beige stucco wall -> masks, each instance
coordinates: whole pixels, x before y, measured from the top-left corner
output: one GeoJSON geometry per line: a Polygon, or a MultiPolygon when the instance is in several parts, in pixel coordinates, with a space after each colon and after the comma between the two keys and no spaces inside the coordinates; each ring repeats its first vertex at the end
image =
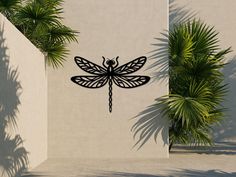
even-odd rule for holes
{"type": "MultiPolygon", "coordinates": [[[[162,36],[159,34],[168,28],[168,6],[167,1],[159,0],[118,0],[71,0],[65,2],[64,6],[65,16],[65,23],[80,32],[79,37],[79,44],[74,43],[69,46],[71,51],[67,62],[65,62],[64,67],[57,70],[49,68],[48,73],[48,91],[49,145],[49,158],[56,157],[93,158],[157,158],[168,157],[168,134],[166,122],[162,122],[159,126],[164,128],[160,130],[156,144],[152,138],[138,151],[132,148],[135,142],[133,135],[130,130],[135,121],[131,119],[150,105],[154,103],[154,99],[168,93],[168,85],[166,81],[158,82],[151,82],[144,86],[133,89],[121,89],[114,85],[113,90],[113,111],[109,114],[108,107],[108,86],[98,89],[86,89],[74,84],[70,80],[71,76],[87,74],[77,67],[73,59],[76,55],[81,56],[91,61],[100,65],[102,64],[102,56],[110,58],[119,56],[120,65],[144,55],[149,56],[148,52],[158,48],[151,45],[157,41],[153,39],[162,36]]],[[[146,70],[153,61],[148,60],[144,67],[134,74],[151,75],[154,69],[150,70],[146,70]]]]}
{"type": "Polygon", "coordinates": [[[21,136],[24,141],[24,147],[29,153],[30,167],[32,168],[38,165],[47,158],[47,83],[44,58],[43,54],[10,23],[4,16],[0,15],[1,51],[1,69],[0,73],[1,77],[1,98],[2,100],[9,112],[16,112],[16,121],[18,126],[14,132],[9,128],[8,130],[11,135],[18,134],[21,136]],[[17,88],[20,84],[21,88],[17,88]],[[14,77],[14,73],[17,77],[14,77]]]}
{"type": "Polygon", "coordinates": [[[224,123],[219,127],[215,127],[215,141],[236,141],[236,117],[235,119],[236,111],[236,98],[235,94],[236,86],[236,39],[236,35],[235,31],[236,27],[236,14],[235,16],[236,0],[175,0],[171,1],[173,9],[175,9],[175,15],[172,15],[173,19],[172,17],[169,22],[173,22],[179,19],[187,19],[183,16],[194,16],[203,20],[208,24],[215,27],[215,28],[219,33],[220,46],[223,49],[233,46],[232,47],[233,52],[227,55],[227,61],[231,61],[223,70],[225,77],[225,82],[229,84],[229,92],[227,96],[224,104],[227,109],[228,107],[227,116],[224,123]]]}

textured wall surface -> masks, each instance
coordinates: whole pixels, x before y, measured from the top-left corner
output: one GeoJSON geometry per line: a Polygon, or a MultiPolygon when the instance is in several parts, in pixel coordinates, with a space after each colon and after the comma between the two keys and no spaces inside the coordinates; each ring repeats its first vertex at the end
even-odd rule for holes
{"type": "MultiPolygon", "coordinates": [[[[154,99],[168,93],[168,85],[166,81],[159,82],[151,80],[147,85],[132,89],[123,89],[113,85],[113,111],[109,114],[108,107],[108,85],[98,89],[89,89],[83,88],[71,82],[70,77],[77,75],[90,75],[78,68],[73,59],[76,55],[81,56],[91,61],[100,65],[102,64],[102,56],[109,58],[119,57],[120,66],[142,55],[150,56],[149,52],[158,48],[150,44],[157,43],[154,38],[161,37],[160,33],[168,28],[168,6],[167,1],[157,0],[118,0],[103,0],[99,1],[93,0],[71,0],[65,2],[65,23],[80,32],[79,37],[79,44],[74,44],[70,45],[71,53],[64,67],[55,71],[50,68],[48,72],[48,93],[49,139],[49,157],[107,158],[153,158],[168,157],[168,134],[166,122],[162,121],[158,122],[155,128],[159,128],[159,133],[157,137],[157,143],[154,142],[153,137],[138,151],[131,147],[136,143],[130,130],[135,121],[131,119],[149,106],[154,103],[154,99]]],[[[135,73],[150,76],[155,69],[145,70],[150,66],[152,62],[149,58],[144,67],[135,73]]]]}
{"type": "MultiPolygon", "coordinates": [[[[176,13],[171,17],[170,22],[178,21],[178,19],[185,19],[184,17],[191,17],[199,18],[204,21],[208,24],[215,27],[215,30],[219,31],[220,48],[225,49],[232,46],[233,52],[227,55],[227,61],[230,62],[223,70],[225,77],[225,81],[229,86],[229,92],[226,98],[224,105],[227,109],[227,116],[224,122],[221,127],[216,127],[214,132],[216,141],[236,141],[236,105],[236,98],[235,94],[236,86],[236,42],[236,35],[235,31],[236,27],[236,18],[235,14],[236,2],[235,0],[226,0],[228,1],[218,0],[213,1],[211,0],[197,0],[199,1],[191,0],[175,0],[170,2],[176,13]]],[[[170,13],[171,15],[171,8],[170,13]]]]}
{"type": "Polygon", "coordinates": [[[46,160],[47,156],[47,83],[44,58],[43,54],[22,35],[4,16],[0,15],[0,41],[1,45],[0,50],[1,57],[0,66],[0,76],[1,80],[0,93],[1,109],[0,116],[12,116],[16,121],[18,126],[14,132],[11,128],[7,128],[9,132],[14,138],[14,134],[19,134],[24,141],[24,147],[29,153],[30,167],[34,167],[46,160]]]}

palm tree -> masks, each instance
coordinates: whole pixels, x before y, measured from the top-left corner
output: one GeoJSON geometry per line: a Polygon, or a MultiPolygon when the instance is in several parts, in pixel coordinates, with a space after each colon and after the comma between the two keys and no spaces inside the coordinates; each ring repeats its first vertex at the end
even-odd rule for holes
{"type": "Polygon", "coordinates": [[[170,31],[169,38],[169,75],[170,73],[169,83],[170,95],[157,101],[165,106],[164,110],[164,114],[168,115],[170,123],[170,127],[169,131],[170,135],[170,150],[173,144],[178,143],[198,145],[200,144],[209,145],[213,144],[210,132],[213,125],[219,123],[223,116],[223,111],[224,109],[221,104],[226,92],[226,86],[223,82],[223,75],[221,71],[225,64],[224,59],[225,55],[230,52],[230,48],[224,50],[220,50],[217,37],[218,33],[211,27],[200,21],[193,20],[193,21],[178,25],[174,27],[173,31],[170,31]]]}
{"type": "MultiPolygon", "coordinates": [[[[169,58],[168,63],[159,63],[162,71],[168,69],[166,66],[169,62],[169,95],[159,98],[154,106],[159,110],[161,108],[160,115],[168,117],[169,127],[169,149],[171,149],[172,145],[177,143],[195,145],[212,145],[213,143],[211,135],[211,131],[213,126],[220,123],[224,116],[224,108],[221,104],[227,91],[227,88],[223,81],[223,75],[221,71],[225,64],[224,59],[225,55],[230,52],[230,47],[224,50],[220,50],[217,37],[218,33],[213,28],[208,26],[199,20],[195,20],[176,25],[174,27],[169,33],[168,40],[168,54],[169,58]]],[[[150,127],[147,127],[149,120],[145,120],[143,115],[141,119],[146,121],[139,121],[134,125],[133,130],[136,136],[139,132],[141,134],[138,141],[144,140],[151,131],[155,133],[150,127]]],[[[154,54],[154,56],[158,56],[158,54],[154,54]]]]}
{"type": "Polygon", "coordinates": [[[62,24],[62,16],[63,11],[61,7],[63,0],[28,0],[23,3],[19,8],[12,8],[12,10],[6,8],[9,12],[10,15],[6,17],[11,17],[12,21],[21,32],[37,47],[45,54],[46,60],[49,66],[57,67],[61,66],[66,59],[68,53],[68,49],[66,47],[67,43],[69,43],[73,41],[78,42],[76,37],[78,32],[62,24]]]}

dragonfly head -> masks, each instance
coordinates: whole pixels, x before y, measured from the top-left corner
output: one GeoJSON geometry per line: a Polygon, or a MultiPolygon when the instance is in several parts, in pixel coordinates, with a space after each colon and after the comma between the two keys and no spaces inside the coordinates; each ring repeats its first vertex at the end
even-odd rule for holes
{"type": "Polygon", "coordinates": [[[112,59],[108,59],[106,62],[107,65],[110,66],[115,65],[115,61],[112,59]]]}
{"type": "Polygon", "coordinates": [[[114,61],[114,59],[105,59],[105,57],[103,57],[103,66],[107,67],[104,65],[106,64],[108,66],[113,66],[114,69],[116,66],[118,66],[118,58],[120,57],[116,57],[114,61]],[[106,61],[106,62],[105,63],[105,61],[106,61]],[[114,65],[115,65],[115,66],[114,67],[114,65]]]}

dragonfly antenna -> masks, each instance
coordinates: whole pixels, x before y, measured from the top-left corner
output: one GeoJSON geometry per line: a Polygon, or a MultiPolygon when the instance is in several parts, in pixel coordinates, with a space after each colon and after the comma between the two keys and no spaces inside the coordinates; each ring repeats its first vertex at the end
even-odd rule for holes
{"type": "Polygon", "coordinates": [[[106,59],[104,58],[106,57],[102,56],[103,60],[102,66],[103,65],[105,67],[106,67],[105,64],[106,59]]]}

